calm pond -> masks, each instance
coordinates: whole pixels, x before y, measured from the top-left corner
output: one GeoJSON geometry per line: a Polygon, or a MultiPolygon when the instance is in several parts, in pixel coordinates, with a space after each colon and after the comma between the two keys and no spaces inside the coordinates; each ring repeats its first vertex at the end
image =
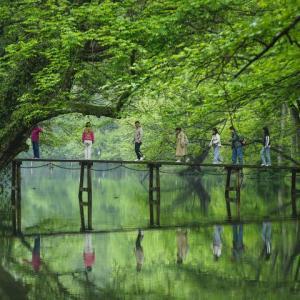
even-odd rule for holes
{"type": "MultiPolygon", "coordinates": [[[[106,164],[94,164],[93,169],[93,233],[79,233],[80,225],[78,198],[79,170],[76,164],[44,165],[37,162],[32,169],[30,163],[22,165],[22,237],[11,237],[11,219],[9,211],[9,196],[3,192],[1,203],[0,299],[284,299],[299,299],[300,285],[300,225],[298,220],[288,220],[291,216],[289,173],[245,171],[241,199],[241,220],[228,224],[224,196],[225,174],[224,170],[209,169],[191,170],[181,167],[161,167],[161,228],[149,228],[148,185],[148,172],[144,167],[121,166],[106,164]]],[[[235,203],[231,203],[233,214],[235,216],[235,203]]]]}

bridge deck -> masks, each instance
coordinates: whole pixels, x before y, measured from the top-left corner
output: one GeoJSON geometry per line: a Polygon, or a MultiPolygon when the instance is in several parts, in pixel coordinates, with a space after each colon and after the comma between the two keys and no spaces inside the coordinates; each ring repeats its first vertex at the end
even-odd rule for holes
{"type": "Polygon", "coordinates": [[[155,165],[164,166],[162,165],[171,166],[179,166],[202,167],[226,168],[236,168],[240,169],[241,168],[253,169],[276,170],[300,170],[300,165],[292,166],[268,166],[252,165],[246,164],[242,165],[224,164],[211,164],[207,163],[187,162],[163,161],[152,161],[154,160],[146,161],[148,160],[140,161],[118,160],[94,160],[72,159],[38,159],[22,158],[13,160],[16,162],[50,162],[48,163],[55,162],[70,162],[81,163],[85,162],[98,163],[126,164],[143,165],[155,165]]]}

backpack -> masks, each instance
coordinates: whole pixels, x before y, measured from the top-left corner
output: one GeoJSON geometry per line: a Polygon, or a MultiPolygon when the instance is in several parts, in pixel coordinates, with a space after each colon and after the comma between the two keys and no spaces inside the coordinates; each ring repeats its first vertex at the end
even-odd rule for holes
{"type": "Polygon", "coordinates": [[[246,143],[245,139],[243,135],[237,136],[239,137],[239,141],[243,147],[244,145],[245,147],[246,143]]]}

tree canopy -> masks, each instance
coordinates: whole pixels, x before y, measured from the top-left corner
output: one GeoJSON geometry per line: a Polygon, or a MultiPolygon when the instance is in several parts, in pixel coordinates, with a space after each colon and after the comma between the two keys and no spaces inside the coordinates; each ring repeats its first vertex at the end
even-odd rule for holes
{"type": "MultiPolygon", "coordinates": [[[[294,0],[256,1],[230,0],[219,1],[181,0],[151,1],[143,0],[105,1],[2,0],[0,6],[0,135],[1,143],[0,158],[1,166],[25,148],[25,141],[32,126],[39,122],[60,115],[77,112],[87,115],[104,116],[115,118],[123,117],[140,118],[153,132],[149,141],[151,156],[156,157],[161,150],[157,148],[168,141],[170,131],[177,125],[187,128],[192,141],[196,143],[209,138],[211,127],[218,126],[221,130],[232,124],[242,130],[250,141],[260,137],[260,128],[266,125],[271,128],[274,142],[293,158],[298,159],[300,146],[299,49],[299,2],[294,0]]],[[[196,147],[190,149],[196,151],[196,147]]]]}

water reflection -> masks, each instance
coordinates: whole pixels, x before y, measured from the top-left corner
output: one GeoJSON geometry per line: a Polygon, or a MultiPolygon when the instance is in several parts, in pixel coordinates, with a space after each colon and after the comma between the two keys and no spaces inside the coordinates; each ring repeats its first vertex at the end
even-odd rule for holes
{"type": "Polygon", "coordinates": [[[263,244],[262,257],[266,258],[265,259],[265,260],[269,260],[271,255],[271,234],[272,230],[271,223],[267,221],[264,221],[262,225],[262,234],[263,244]]]}
{"type": "Polygon", "coordinates": [[[143,248],[141,244],[142,241],[144,236],[143,232],[139,228],[138,234],[136,239],[135,248],[136,266],[137,273],[141,271],[144,260],[144,253],[143,248]]]}
{"type": "Polygon", "coordinates": [[[32,251],[32,257],[31,261],[30,261],[26,259],[22,260],[26,263],[31,264],[33,269],[35,272],[39,272],[40,271],[41,263],[41,240],[40,236],[36,236],[34,240],[34,245],[32,251]]]}
{"type": "Polygon", "coordinates": [[[213,247],[213,255],[215,260],[218,261],[219,257],[220,258],[222,250],[222,238],[221,236],[223,232],[223,227],[219,225],[215,225],[214,227],[213,240],[212,249],[213,247]]]}
{"type": "MultiPolygon", "coordinates": [[[[262,294],[267,299],[297,299],[300,291],[299,272],[300,268],[299,241],[300,225],[298,221],[274,223],[266,219],[254,224],[205,225],[195,228],[169,229],[96,234],[46,236],[42,239],[38,236],[33,239],[29,236],[23,239],[2,238],[0,253],[1,268],[10,271],[10,280],[20,280],[25,287],[29,284],[29,299],[161,299],[226,299],[260,299],[262,294]],[[29,249],[33,258],[29,262],[36,272],[31,272],[20,262],[28,253],[29,249]],[[41,252],[44,263],[41,268],[41,252]],[[83,251],[83,260],[78,258],[83,251]],[[264,263],[267,259],[271,263],[264,263]],[[39,270],[39,277],[35,274],[39,270]],[[174,253],[177,257],[174,262],[174,253]]],[[[0,281],[0,292],[3,285],[0,281]]]]}
{"type": "Polygon", "coordinates": [[[187,238],[188,233],[186,229],[179,229],[176,231],[177,247],[177,264],[182,264],[186,257],[189,249],[188,240],[188,236],[187,238]]]}
{"type": "Polygon", "coordinates": [[[88,272],[92,271],[92,268],[95,262],[95,251],[92,244],[92,234],[90,233],[86,233],[84,239],[84,253],[83,251],[84,265],[85,267],[88,272]]]}
{"type": "Polygon", "coordinates": [[[243,224],[239,223],[232,225],[232,257],[233,261],[238,261],[242,258],[245,248],[243,240],[243,224]]]}

